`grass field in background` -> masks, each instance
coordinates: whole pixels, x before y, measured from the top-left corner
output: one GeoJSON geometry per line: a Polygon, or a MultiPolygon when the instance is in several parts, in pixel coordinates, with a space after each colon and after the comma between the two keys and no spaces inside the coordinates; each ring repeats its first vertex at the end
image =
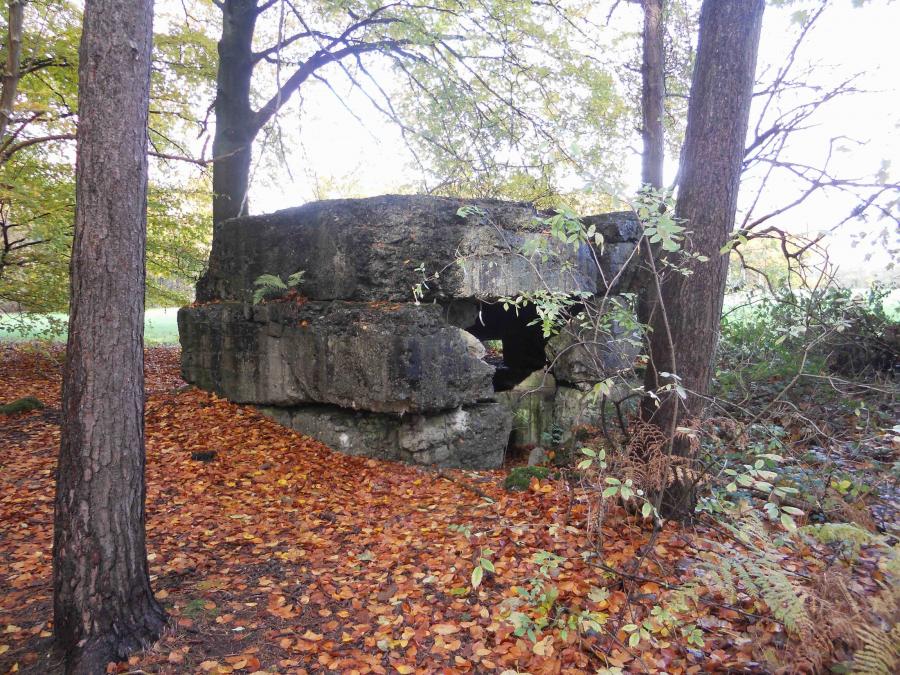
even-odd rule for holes
{"type": "MultiPolygon", "coordinates": [[[[0,341],[25,341],[43,337],[46,328],[54,324],[63,326],[67,320],[67,315],[59,313],[45,315],[29,315],[27,323],[22,323],[21,318],[14,314],[0,316],[0,341]]],[[[177,315],[178,307],[174,308],[152,308],[147,310],[145,314],[145,340],[146,344],[161,345],[178,344],[177,315]]],[[[64,330],[51,338],[55,341],[64,342],[66,338],[64,330]]]]}
{"type": "MultiPolygon", "coordinates": [[[[25,341],[47,336],[42,334],[44,328],[53,322],[63,326],[67,318],[66,314],[57,313],[44,315],[29,315],[29,327],[23,327],[15,314],[0,315],[0,341],[25,341]]],[[[145,343],[153,345],[178,345],[177,314],[178,308],[149,308],[145,315],[145,343]]],[[[884,300],[884,306],[888,316],[895,320],[900,320],[900,289],[896,289],[884,300]]],[[[725,309],[739,305],[742,300],[739,296],[732,296],[725,299],[725,309]]],[[[54,341],[65,342],[66,336],[64,330],[53,338],[54,341]]],[[[738,309],[737,313],[752,312],[752,305],[738,309]]]]}

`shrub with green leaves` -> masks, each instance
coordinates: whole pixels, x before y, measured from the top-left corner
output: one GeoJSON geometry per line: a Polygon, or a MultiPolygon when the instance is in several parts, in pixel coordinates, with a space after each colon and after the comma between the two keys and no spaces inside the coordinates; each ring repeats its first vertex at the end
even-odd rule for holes
{"type": "Polygon", "coordinates": [[[723,316],[719,352],[720,367],[717,378],[725,393],[752,388],[753,384],[767,379],[794,376],[802,364],[805,373],[817,375],[832,372],[850,376],[867,375],[892,370],[900,357],[900,322],[888,315],[883,303],[892,290],[877,284],[863,293],[835,286],[801,292],[787,287],[755,297],[748,297],[743,304],[733,308],[723,316]]]}

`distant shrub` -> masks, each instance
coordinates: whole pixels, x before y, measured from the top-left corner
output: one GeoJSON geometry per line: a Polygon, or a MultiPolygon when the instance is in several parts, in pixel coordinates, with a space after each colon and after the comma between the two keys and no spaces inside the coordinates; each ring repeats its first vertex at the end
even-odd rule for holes
{"type": "Polygon", "coordinates": [[[721,327],[719,383],[726,393],[751,383],[794,375],[802,361],[805,372],[814,374],[835,373],[853,377],[890,374],[900,365],[900,323],[886,314],[883,304],[891,290],[876,284],[864,294],[832,286],[819,291],[795,292],[787,288],[763,296],[733,309],[724,316],[721,327]]]}
{"type": "Polygon", "coordinates": [[[30,396],[21,398],[4,405],[0,405],[0,414],[8,415],[40,409],[42,409],[46,406],[38,399],[30,396]]]}

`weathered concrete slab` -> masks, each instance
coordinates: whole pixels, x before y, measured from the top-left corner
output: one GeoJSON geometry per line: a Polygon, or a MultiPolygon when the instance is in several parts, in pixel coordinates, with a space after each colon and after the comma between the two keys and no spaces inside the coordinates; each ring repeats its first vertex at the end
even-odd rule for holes
{"type": "MultiPolygon", "coordinates": [[[[574,430],[581,426],[602,427],[605,406],[606,423],[611,427],[616,427],[618,423],[614,403],[625,401],[639,383],[625,381],[617,377],[605,399],[590,390],[586,391],[568,386],[558,386],[554,400],[552,415],[554,423],[563,430],[562,439],[564,443],[569,440],[574,430]]],[[[623,404],[623,414],[633,414],[627,404],[623,404]]],[[[633,405],[640,399],[632,397],[633,405]]]]}
{"type": "Polygon", "coordinates": [[[576,317],[562,330],[548,341],[546,348],[547,359],[551,370],[558,381],[585,389],[591,388],[594,384],[631,367],[639,351],[639,344],[636,337],[627,333],[621,325],[614,323],[605,328],[596,320],[585,326],[579,325],[580,317],[576,317]]]}
{"type": "Polygon", "coordinates": [[[495,368],[482,361],[483,347],[469,334],[444,322],[440,307],[431,305],[308,302],[301,305],[287,301],[274,301],[253,306],[227,302],[182,308],[178,314],[183,379],[239,403],[286,406],[310,403],[326,403],[353,409],[390,413],[423,412],[445,410],[494,398],[491,379],[495,368]]]}
{"type": "Polygon", "coordinates": [[[602,253],[597,255],[601,271],[597,292],[601,295],[608,291],[613,293],[631,292],[638,280],[637,276],[639,253],[636,249],[642,233],[641,225],[635,214],[630,212],[617,212],[587,216],[581,220],[587,226],[594,225],[603,236],[605,241],[602,253]]]}
{"type": "Polygon", "coordinates": [[[511,389],[497,393],[497,400],[507,406],[512,414],[512,427],[510,439],[511,444],[517,446],[540,445],[544,442],[543,435],[551,431],[555,420],[553,416],[554,400],[557,389],[554,377],[541,369],[534,372],[511,389]]]}
{"type": "MultiPolygon", "coordinates": [[[[589,244],[574,246],[553,240],[541,215],[530,205],[492,200],[464,200],[425,196],[384,196],[367,199],[321,201],[267,215],[234,219],[217,225],[208,271],[197,285],[198,304],[179,311],[183,378],[236,402],[257,404],[283,424],[316,437],[340,451],[414,463],[469,468],[492,468],[501,464],[515,412],[517,443],[541,443],[543,433],[555,427],[596,421],[597,411],[582,392],[630,363],[629,355],[613,344],[620,334],[560,336],[547,346],[533,306],[505,313],[497,299],[540,291],[585,295],[604,295],[633,252],[642,230],[631,214],[606,214],[583,219],[604,234],[603,253],[589,244]],[[300,294],[252,305],[255,280],[263,274],[287,277],[302,270],[305,275],[300,294]],[[515,387],[496,395],[492,383],[494,367],[484,362],[483,340],[501,340],[503,364],[496,377],[498,388],[515,387]],[[552,377],[543,373],[548,357],[555,360],[552,377]],[[538,369],[541,382],[519,379],[538,369]],[[413,304],[413,287],[419,288],[423,304],[413,304]],[[461,216],[460,207],[474,207],[461,216]]],[[[632,279],[624,273],[613,286],[616,293],[629,289],[632,279]]]]}
{"type": "Polygon", "coordinates": [[[356,412],[332,406],[314,406],[295,408],[280,408],[265,407],[260,410],[283,425],[315,438],[341,452],[417,464],[470,469],[490,469],[501,467],[510,431],[511,413],[500,403],[483,403],[434,414],[414,414],[401,416],[364,412],[356,412]]]}
{"type": "MultiPolygon", "coordinates": [[[[266,215],[232,219],[216,226],[209,268],[197,287],[197,301],[251,299],[255,279],[263,274],[276,274],[284,278],[299,270],[306,271],[302,293],[315,300],[382,301],[411,301],[413,287],[427,277],[440,276],[427,282],[426,299],[480,298],[490,299],[549,288],[561,292],[586,291],[594,294],[601,283],[591,247],[584,245],[575,250],[550,238],[539,221],[540,215],[529,205],[493,200],[463,200],[419,195],[403,196],[394,195],[362,199],[320,201],[266,215]],[[537,254],[525,257],[521,252],[527,240],[537,238],[554,254],[548,257],[537,254]],[[482,211],[464,218],[457,214],[461,206],[476,206],[482,211]]],[[[607,250],[632,235],[628,218],[619,213],[596,218],[607,239],[607,250]]]]}

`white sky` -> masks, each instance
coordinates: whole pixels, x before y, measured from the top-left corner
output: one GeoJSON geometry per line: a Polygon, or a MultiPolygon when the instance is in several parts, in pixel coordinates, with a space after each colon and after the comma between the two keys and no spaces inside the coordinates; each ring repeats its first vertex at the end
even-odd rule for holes
{"type": "MultiPolygon", "coordinates": [[[[833,160],[834,172],[844,176],[872,176],[885,160],[894,160],[890,173],[894,180],[900,170],[900,15],[900,3],[878,0],[861,9],[853,8],[851,0],[834,0],[809,38],[801,60],[817,64],[816,76],[823,85],[856,73],[864,74],[858,86],[871,91],[833,102],[817,116],[818,126],[797,138],[792,147],[792,158],[814,164],[820,160],[830,138],[844,134],[862,142],[833,160]]],[[[306,91],[301,118],[294,103],[281,113],[280,120],[285,129],[299,132],[300,145],[288,149],[287,165],[268,175],[256,175],[250,194],[251,211],[258,213],[298,205],[320,197],[367,196],[399,191],[417,184],[417,175],[397,129],[385,121],[360,94],[342,90],[343,102],[366,122],[363,127],[330,92],[320,87],[306,91]]],[[[766,8],[758,69],[780,64],[797,31],[789,19],[796,6],[790,9],[766,8]]],[[[798,231],[815,232],[844,218],[855,203],[835,196],[811,200],[780,223],[798,231]]],[[[851,223],[834,239],[830,251],[846,265],[856,267],[864,263],[865,255],[876,253],[867,264],[883,266],[888,262],[885,253],[869,246],[854,248],[850,245],[850,233],[875,226],[851,223]]],[[[793,200],[798,186],[783,181],[768,192],[767,206],[775,206],[793,200]]],[[[624,158],[636,183],[639,177],[639,157],[624,158]]],[[[638,16],[633,8],[621,21],[637,20],[638,16]]],[[[670,161],[667,170],[675,169],[675,161],[670,161]]],[[[891,231],[895,246],[899,234],[891,231]]],[[[874,229],[884,228],[884,221],[874,229]]]]}

